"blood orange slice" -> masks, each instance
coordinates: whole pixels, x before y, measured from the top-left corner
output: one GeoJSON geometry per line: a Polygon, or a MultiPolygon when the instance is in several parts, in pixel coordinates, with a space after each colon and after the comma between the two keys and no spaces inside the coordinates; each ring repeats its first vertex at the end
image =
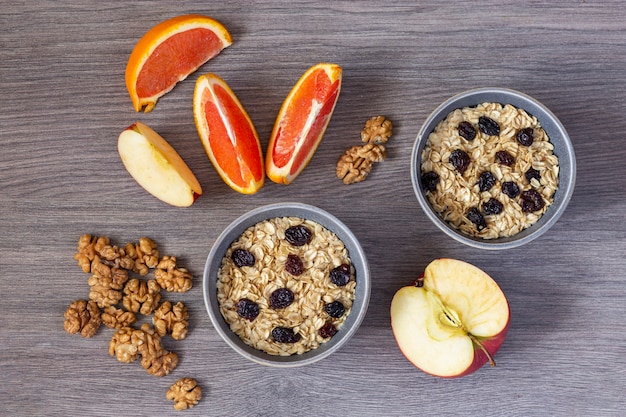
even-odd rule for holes
{"type": "Polygon", "coordinates": [[[258,191],[264,184],[265,174],[263,168],[263,159],[261,147],[257,132],[248,114],[226,82],[216,75],[209,73],[198,78],[195,87],[193,101],[194,118],[201,141],[208,156],[216,170],[224,181],[233,189],[244,194],[252,194],[258,191]]]}
{"type": "Polygon", "coordinates": [[[136,111],[140,111],[145,105],[145,112],[151,111],[159,98],[171,90],[178,82],[183,80],[210,59],[215,56],[232,43],[231,35],[222,24],[209,17],[198,15],[183,15],[165,21],[153,27],[138,41],[131,54],[128,61],[125,75],[126,85],[134,107],[136,111]]]}
{"type": "Polygon", "coordinates": [[[330,63],[320,63],[308,69],[300,78],[286,98],[279,112],[269,141],[265,164],[267,176],[276,183],[290,184],[303,170],[307,166],[321,141],[329,123],[341,89],[342,71],[340,66],[330,63]]]}

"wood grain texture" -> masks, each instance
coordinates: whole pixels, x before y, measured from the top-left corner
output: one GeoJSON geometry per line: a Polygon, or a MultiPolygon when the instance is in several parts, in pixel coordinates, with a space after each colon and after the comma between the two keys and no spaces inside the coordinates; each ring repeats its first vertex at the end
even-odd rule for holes
{"type": "Polygon", "coordinates": [[[184,415],[285,416],[297,415],[404,416],[408,415],[623,416],[626,386],[626,205],[625,201],[626,1],[438,2],[380,1],[128,2],[40,0],[3,2],[0,14],[0,416],[156,416],[176,413],[164,396],[169,385],[182,376],[196,377],[205,392],[202,402],[184,415]],[[315,204],[342,219],[361,241],[372,271],[372,296],[367,316],[353,339],[332,357],[302,369],[271,369],[246,362],[227,347],[213,328],[203,305],[201,275],[209,248],[226,225],[251,208],[283,200],[315,204]],[[422,122],[439,103],[464,89],[496,85],[520,90],[544,102],[561,120],[573,140],[578,166],[577,187],[566,213],[548,233],[523,248],[493,253],[462,246],[441,233],[422,213],[414,196],[409,175],[411,147],[422,122]],[[255,196],[242,196],[229,189],[212,169],[196,135],[191,108],[194,75],[160,100],[152,114],[135,114],[124,86],[125,63],[137,39],[155,23],[183,13],[203,13],[219,19],[231,32],[235,43],[197,73],[216,72],[228,82],[251,115],[265,148],[279,105],[303,71],[319,61],[338,62],[344,69],[343,89],[329,129],[309,168],[289,187],[269,183],[255,196]],[[182,358],[176,371],[163,379],[150,376],[138,364],[120,364],[106,353],[111,332],[104,328],[91,340],[63,332],[63,312],[72,300],[87,297],[86,278],[72,258],[81,233],[103,234],[120,243],[150,235],[164,253],[178,256],[197,279],[191,292],[170,298],[186,302],[191,312],[191,329],[186,341],[168,343],[182,358]],[[512,322],[507,340],[497,356],[498,366],[458,380],[441,380],[419,372],[402,357],[391,334],[388,309],[394,291],[410,282],[434,257],[458,257],[482,267],[496,279],[511,302],[512,322]],[[206,193],[188,210],[169,207],[148,195],[128,176],[117,154],[116,141],[121,130],[136,120],[144,121],[168,139],[196,173],[206,193]],[[364,121],[381,113],[393,120],[395,133],[388,145],[389,157],[362,183],[345,187],[334,175],[335,162],[345,149],[357,143],[364,121]]]}

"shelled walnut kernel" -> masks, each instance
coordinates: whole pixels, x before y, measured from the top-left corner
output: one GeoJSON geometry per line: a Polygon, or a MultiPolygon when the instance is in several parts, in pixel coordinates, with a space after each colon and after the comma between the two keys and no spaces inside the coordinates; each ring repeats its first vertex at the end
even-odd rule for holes
{"type": "Polygon", "coordinates": [[[181,378],[170,387],[166,394],[166,399],[174,401],[174,408],[179,411],[191,408],[199,402],[202,396],[202,391],[196,380],[191,378],[181,378]]]}
{"type": "Polygon", "coordinates": [[[128,327],[136,321],[136,317],[135,313],[118,308],[114,306],[109,306],[103,310],[101,315],[102,323],[106,325],[107,327],[115,329],[120,329],[126,327],[128,327]]]}
{"type": "Polygon", "coordinates": [[[161,306],[154,311],[153,322],[156,332],[162,337],[168,333],[171,333],[172,338],[176,340],[181,340],[186,337],[188,329],[188,321],[189,315],[186,307],[181,301],[174,305],[169,301],[165,301],[161,306]]]}
{"type": "Polygon", "coordinates": [[[158,305],[161,299],[160,291],[160,287],[155,280],[151,280],[145,281],[134,278],[129,280],[124,288],[124,295],[122,301],[125,308],[129,311],[135,313],[139,312],[145,315],[150,315],[158,305]]]}
{"type": "Polygon", "coordinates": [[[101,312],[97,305],[94,301],[80,300],[76,300],[68,307],[64,314],[64,329],[71,334],[80,333],[83,337],[88,338],[93,337],[97,332],[101,323],[101,312]]]}
{"type": "Polygon", "coordinates": [[[163,289],[169,292],[185,292],[192,288],[192,276],[186,269],[177,267],[176,257],[164,256],[160,262],[156,266],[154,274],[157,281],[163,289]]]}

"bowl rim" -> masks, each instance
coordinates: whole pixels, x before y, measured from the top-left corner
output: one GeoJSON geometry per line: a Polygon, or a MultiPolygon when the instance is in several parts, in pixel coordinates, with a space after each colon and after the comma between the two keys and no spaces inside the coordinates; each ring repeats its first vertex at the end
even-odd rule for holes
{"type": "Polygon", "coordinates": [[[330,213],[316,206],[295,202],[284,202],[263,205],[242,214],[225,227],[213,244],[207,257],[203,273],[203,296],[206,308],[213,326],[224,341],[240,355],[255,363],[268,366],[286,368],[308,365],[323,359],[343,346],[359,328],[367,312],[371,290],[370,271],[366,256],[357,238],[343,222],[330,213]],[[328,342],[315,349],[304,353],[287,356],[271,355],[247,345],[231,330],[219,311],[216,287],[216,275],[225,252],[232,242],[241,235],[246,228],[264,220],[286,216],[293,216],[315,221],[336,234],[347,247],[352,263],[356,269],[358,284],[356,288],[355,300],[350,314],[344,323],[341,331],[328,342]]]}
{"type": "Polygon", "coordinates": [[[574,149],[569,136],[559,119],[544,105],[536,99],[515,89],[498,87],[485,87],[466,90],[447,99],[433,110],[425,120],[420,129],[413,146],[410,165],[412,186],[422,210],[433,223],[447,235],[460,242],[475,248],[490,250],[510,249],[518,247],[538,238],[550,229],[554,225],[564,212],[574,191],[576,179],[576,163],[574,149]],[[545,130],[548,125],[552,133],[548,135],[552,144],[556,140],[563,145],[559,157],[559,185],[556,191],[553,204],[537,223],[513,236],[490,240],[466,235],[444,221],[432,207],[426,198],[421,185],[421,152],[429,135],[437,124],[447,116],[452,110],[473,105],[477,105],[484,102],[499,102],[503,104],[511,104],[526,111],[537,118],[545,130]],[[492,95],[501,96],[497,100],[485,98],[492,95]],[[456,104],[470,99],[474,104],[456,104]],[[506,102],[501,98],[506,97],[506,102]]]}

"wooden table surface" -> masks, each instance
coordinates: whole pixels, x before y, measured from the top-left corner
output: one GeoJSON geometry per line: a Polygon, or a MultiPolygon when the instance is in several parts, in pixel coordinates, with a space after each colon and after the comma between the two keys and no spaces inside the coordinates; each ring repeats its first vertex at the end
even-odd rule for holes
{"type": "Polygon", "coordinates": [[[103,2],[105,1],[2,1],[0,25],[0,416],[151,416],[176,414],[164,393],[173,382],[186,375],[197,379],[205,392],[200,403],[183,415],[240,416],[404,416],[408,415],[619,416],[626,407],[626,205],[624,200],[626,148],[626,2],[606,0],[508,2],[362,1],[103,2]],[[355,336],[332,356],[305,368],[274,369],[248,362],[228,347],[211,325],[202,297],[202,273],[207,254],[220,232],[239,215],[264,204],[293,200],[316,205],[339,217],[358,236],[371,265],[372,289],[369,311],[355,336]],[[431,111],[445,99],[467,89],[486,86],[509,87],[536,97],[554,112],[569,132],[576,152],[578,172],[575,192],[565,213],[548,233],[521,248],[495,252],[469,248],[450,239],[432,224],[419,207],[409,179],[410,152],[420,126],[431,111]],[[185,294],[163,296],[186,303],[190,311],[190,333],[184,341],[165,344],[180,355],[180,364],[170,375],[159,379],[148,374],[137,364],[121,364],[107,354],[112,331],[104,326],[92,340],[63,331],[63,313],[72,300],[88,297],[87,277],[73,260],[78,238],[83,233],[108,236],[117,244],[149,236],[157,242],[161,253],[174,255],[194,274],[194,288],[185,294]],[[279,106],[297,79],[309,66],[322,61],[336,62],[344,68],[343,90],[325,138],[307,169],[289,187],[268,182],[257,194],[246,197],[223,184],[202,149],[194,125],[190,101],[197,75],[214,71],[227,81],[250,113],[265,149],[279,106]],[[460,379],[442,380],[417,371],[400,353],[390,329],[389,307],[392,296],[436,257],[455,257],[475,264],[494,276],[509,299],[512,317],[508,338],[496,357],[498,365],[460,379]],[[123,80],[129,52],[144,32],[162,20],[188,12],[214,16],[230,30],[235,43],[161,99],[152,113],[134,113],[123,80]],[[170,207],[144,192],[124,169],[116,149],[118,133],[137,119],[149,125],[170,141],[196,174],[206,192],[191,208],[170,207]],[[386,161],[377,165],[364,183],[345,186],[335,177],[335,163],[346,148],[359,143],[359,132],[368,117],[384,114],[395,123],[386,161]]]}

